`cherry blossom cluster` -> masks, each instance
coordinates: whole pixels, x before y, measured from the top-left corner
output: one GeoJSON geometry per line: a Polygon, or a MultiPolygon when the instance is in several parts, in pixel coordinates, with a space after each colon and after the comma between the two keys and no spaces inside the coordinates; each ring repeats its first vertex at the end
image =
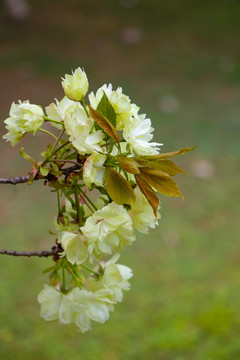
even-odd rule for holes
{"type": "Polygon", "coordinates": [[[71,75],[66,75],[62,80],[62,85],[65,95],[60,101],[56,100],[44,109],[27,101],[11,104],[9,118],[4,121],[8,132],[2,137],[15,146],[27,132],[35,135],[38,130],[48,134],[53,140],[43,152],[41,161],[36,161],[21,148],[20,154],[27,160],[33,163],[28,182],[30,184],[36,179],[43,179],[56,194],[58,211],[54,223],[55,246],[60,250],[53,258],[54,264],[44,272],[49,273],[50,285],[45,285],[43,290],[38,294],[38,301],[41,305],[41,317],[48,321],[57,320],[63,324],[75,323],[83,333],[91,328],[91,321],[103,323],[109,318],[109,312],[113,310],[116,303],[122,301],[123,292],[130,288],[129,280],[132,276],[132,270],[128,267],[118,263],[120,250],[126,246],[131,246],[136,238],[136,231],[146,234],[157,225],[160,218],[158,192],[170,196],[182,196],[172,177],[179,173],[185,172],[170,159],[193,149],[185,148],[171,153],[160,153],[160,143],[152,142],[154,129],[149,118],[140,112],[140,108],[125,95],[119,86],[115,91],[111,84],[103,86],[88,95],[88,105],[85,101],[89,86],[87,75],[81,68],[77,68],[71,75]]]}

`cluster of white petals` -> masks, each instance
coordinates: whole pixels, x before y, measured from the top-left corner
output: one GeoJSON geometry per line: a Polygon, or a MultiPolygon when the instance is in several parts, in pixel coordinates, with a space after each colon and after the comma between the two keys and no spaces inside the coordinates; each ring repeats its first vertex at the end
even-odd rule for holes
{"type": "Polygon", "coordinates": [[[111,294],[111,290],[104,289],[97,291],[94,293],[77,287],[66,293],[62,292],[58,289],[47,285],[44,288],[38,295],[38,301],[41,305],[40,317],[41,316],[47,321],[58,320],[59,323],[66,324],[75,323],[79,328],[81,332],[85,332],[91,329],[91,320],[101,323],[104,323],[109,317],[109,311],[113,311],[112,301],[110,300],[111,294]]]}
{"type": "Polygon", "coordinates": [[[133,276],[132,271],[129,267],[120,264],[116,264],[120,256],[119,254],[115,254],[110,260],[105,263],[103,262],[100,263],[101,269],[103,270],[103,274],[98,281],[94,276],[89,278],[86,283],[86,288],[89,290],[94,292],[103,289],[109,289],[113,292],[111,294],[111,299],[114,303],[122,301],[123,291],[126,291],[130,289],[130,283],[127,281],[133,276]]]}
{"type": "MultiPolygon", "coordinates": [[[[67,114],[73,112],[74,108],[79,106],[78,103],[71,100],[67,97],[66,96],[60,101],[59,102],[56,98],[56,104],[52,103],[48,106],[45,109],[48,117],[59,122],[64,122],[65,118],[67,114]]],[[[51,123],[58,128],[61,128],[61,124],[59,125],[55,123],[51,123]]]]}
{"type": "Polygon", "coordinates": [[[78,265],[84,263],[88,258],[88,249],[85,243],[84,244],[84,239],[82,235],[79,233],[75,233],[66,231],[62,231],[60,239],[59,237],[59,242],[60,242],[64,251],[62,255],[66,255],[69,262],[73,264],[77,264],[78,265]]]}
{"type": "Polygon", "coordinates": [[[80,288],[76,287],[65,292],[56,287],[45,285],[43,290],[38,294],[38,301],[41,305],[40,315],[47,321],[57,320],[63,324],[75,323],[79,328],[81,332],[85,332],[91,328],[91,320],[101,323],[104,323],[109,317],[109,312],[114,310],[113,304],[122,301],[123,291],[130,290],[130,285],[128,281],[132,276],[132,271],[129,267],[116,263],[119,258],[118,253],[105,263],[101,261],[100,266],[102,274],[98,279],[94,276],[90,276],[86,282],[84,288],[80,288]]]}
{"type": "Polygon", "coordinates": [[[83,178],[84,182],[88,188],[91,188],[91,185],[94,184],[98,186],[102,186],[104,181],[105,169],[103,165],[106,159],[106,155],[101,154],[97,152],[93,152],[87,159],[84,164],[83,171],[83,178]]]}
{"type": "Polygon", "coordinates": [[[93,92],[89,94],[89,98],[90,104],[94,109],[97,109],[98,105],[101,100],[104,92],[108,98],[108,99],[113,107],[116,114],[116,126],[117,130],[122,130],[127,122],[129,121],[129,118],[137,113],[139,109],[136,104],[132,104],[128,96],[124,95],[122,92],[122,88],[118,86],[117,90],[112,90],[112,84],[107,85],[105,84],[98,89],[95,96],[93,92]]]}
{"type": "Polygon", "coordinates": [[[153,137],[152,133],[154,130],[151,125],[151,120],[144,118],[147,116],[144,114],[141,115],[136,115],[135,117],[131,117],[130,121],[126,125],[123,130],[123,136],[127,143],[131,145],[136,154],[141,155],[155,155],[159,153],[158,147],[163,145],[155,142],[150,142],[153,137]]]}
{"type": "Polygon", "coordinates": [[[101,148],[99,144],[105,137],[104,133],[100,130],[92,131],[93,129],[94,122],[92,118],[88,117],[83,107],[78,103],[78,107],[74,108],[73,112],[67,113],[64,120],[64,124],[66,129],[66,132],[69,136],[69,140],[78,151],[80,155],[81,154],[91,153],[94,151],[101,151],[101,148]]]}
{"type": "MultiPolygon", "coordinates": [[[[102,86],[94,93],[89,94],[89,105],[85,105],[85,97],[89,87],[87,75],[80,67],[62,79],[62,85],[65,95],[60,101],[56,100],[45,108],[46,116],[40,106],[31,104],[27,101],[12,104],[9,118],[5,120],[8,133],[2,137],[15,146],[27,132],[34,134],[39,130],[53,137],[54,141],[42,154],[44,161],[36,162],[25,153],[22,155],[34,163],[33,174],[44,179],[58,196],[58,214],[54,222],[56,230],[55,237],[59,252],[54,258],[55,264],[50,275],[51,286],[46,285],[37,297],[41,307],[41,316],[48,321],[57,320],[62,324],[75,323],[83,333],[91,328],[91,321],[103,323],[109,318],[109,312],[114,310],[113,305],[123,300],[123,292],[130,288],[129,280],[132,276],[132,270],[128,267],[117,263],[120,255],[114,253],[121,251],[123,247],[132,245],[135,240],[135,230],[145,234],[157,225],[160,216],[157,211],[159,203],[154,189],[154,183],[149,185],[144,179],[144,172],[140,160],[148,162],[148,156],[159,154],[159,148],[162,144],[152,141],[154,129],[149,118],[144,114],[139,114],[139,107],[131,101],[129,97],[122,92],[122,88],[113,89],[112,84],[102,86]],[[59,134],[54,134],[41,127],[48,121],[59,134]],[[146,184],[146,188],[142,190],[141,181],[146,184]],[[92,274],[88,278],[84,275],[88,271],[92,274]],[[65,199],[64,203],[60,202],[62,195],[65,199]],[[112,258],[106,260],[111,254],[112,258]]],[[[173,173],[179,171],[175,166],[173,173]]]]}

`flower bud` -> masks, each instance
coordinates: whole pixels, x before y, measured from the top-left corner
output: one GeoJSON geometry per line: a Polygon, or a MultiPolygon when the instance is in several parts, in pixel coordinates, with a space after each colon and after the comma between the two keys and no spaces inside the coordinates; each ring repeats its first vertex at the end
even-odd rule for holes
{"type": "Polygon", "coordinates": [[[74,74],[70,75],[66,74],[64,79],[63,77],[62,80],[62,85],[66,96],[70,99],[74,101],[81,101],[87,93],[89,84],[88,81],[86,73],[79,67],[72,73],[74,74]]]}

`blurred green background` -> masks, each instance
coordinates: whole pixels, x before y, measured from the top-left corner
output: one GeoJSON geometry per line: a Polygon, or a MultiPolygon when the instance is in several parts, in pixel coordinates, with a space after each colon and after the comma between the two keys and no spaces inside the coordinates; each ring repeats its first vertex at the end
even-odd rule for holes
{"type": "MultiPolygon", "coordinates": [[[[46,106],[56,97],[60,100],[63,95],[60,83],[61,76],[78,66],[84,67],[89,77],[92,92],[104,83],[112,82],[114,87],[122,86],[124,92],[151,118],[155,128],[155,141],[164,142],[163,152],[198,145],[197,150],[176,161],[192,176],[178,176],[177,182],[185,196],[185,201],[161,197],[161,218],[159,226],[147,236],[139,235],[133,247],[124,249],[121,262],[133,268],[134,276],[131,282],[131,291],[125,294],[123,302],[117,305],[108,322],[103,325],[93,324],[93,330],[85,334],[77,333],[75,326],[60,326],[54,322],[44,322],[39,316],[39,306],[35,298],[48,278],[40,272],[51,264],[51,259],[0,257],[0,358],[6,360],[24,359],[39,360],[78,359],[141,360],[240,360],[240,310],[239,173],[240,151],[239,139],[240,119],[240,2],[236,0],[189,1],[185,0],[95,0],[87,1],[33,0],[29,2],[31,13],[24,23],[10,20],[1,3],[0,28],[0,111],[2,120],[6,119],[12,101],[25,100],[46,106]]],[[[1,248],[24,250],[47,249],[51,247],[52,236],[48,235],[56,209],[55,197],[41,182],[31,185],[21,184],[16,187],[3,184],[0,189],[1,248]]],[[[29,164],[20,157],[19,150],[21,146],[38,159],[40,152],[50,139],[42,134],[36,137],[26,136],[21,144],[13,148],[1,140],[1,177],[24,175],[29,171],[29,164]]],[[[1,121],[1,135],[5,133],[4,125],[1,121]]]]}

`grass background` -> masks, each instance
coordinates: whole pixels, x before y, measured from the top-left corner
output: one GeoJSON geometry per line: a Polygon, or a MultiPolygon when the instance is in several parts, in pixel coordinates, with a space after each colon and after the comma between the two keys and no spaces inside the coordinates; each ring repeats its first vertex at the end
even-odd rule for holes
{"type": "MultiPolygon", "coordinates": [[[[162,1],[148,0],[61,1],[31,0],[32,15],[27,22],[16,24],[9,20],[5,12],[1,10],[0,33],[0,111],[2,120],[6,118],[12,101],[22,99],[46,106],[56,98],[60,99],[63,95],[59,78],[77,66],[84,66],[89,78],[90,89],[94,91],[104,83],[112,82],[114,87],[122,86],[124,92],[150,116],[155,128],[155,140],[164,143],[163,151],[177,150],[181,147],[198,145],[197,150],[177,162],[192,176],[179,176],[177,180],[185,197],[185,201],[161,197],[161,219],[159,227],[146,236],[139,235],[133,247],[124,249],[121,261],[134,269],[131,291],[125,294],[123,303],[117,305],[108,322],[104,325],[94,324],[92,331],[85,334],[77,333],[75,326],[60,326],[54,322],[44,322],[40,317],[36,296],[49,279],[40,272],[51,264],[51,260],[0,257],[1,280],[0,305],[0,355],[3,360],[22,359],[40,360],[75,359],[140,360],[144,359],[171,360],[240,360],[240,306],[239,179],[240,148],[239,144],[240,112],[240,71],[239,24],[240,3],[233,0],[193,1],[176,0],[162,1]]],[[[2,185],[0,191],[1,248],[25,250],[49,248],[52,240],[48,232],[56,210],[55,198],[44,185],[37,182],[30,187],[24,184],[16,186],[2,185]]],[[[0,145],[1,177],[27,174],[30,166],[17,154],[21,146],[37,158],[48,141],[48,137],[42,134],[36,137],[26,136],[21,145],[14,148],[2,141],[0,145]]],[[[1,134],[5,134],[4,123],[0,123],[1,134]]]]}

